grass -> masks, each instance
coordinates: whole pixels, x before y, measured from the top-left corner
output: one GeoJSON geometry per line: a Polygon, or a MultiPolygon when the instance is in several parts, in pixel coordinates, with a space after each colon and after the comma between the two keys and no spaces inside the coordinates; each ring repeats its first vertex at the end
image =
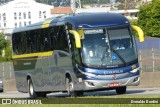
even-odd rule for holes
{"type": "MultiPolygon", "coordinates": [[[[144,98],[148,98],[155,99],[153,98],[159,99],[159,104],[50,104],[34,105],[33,104],[27,105],[14,105],[16,104],[8,105],[2,105],[1,103],[0,107],[160,107],[160,95],[137,95],[139,96],[135,95],[118,95],[114,96],[89,96],[79,97],[79,99],[82,98],[87,98],[85,99],[90,98],[116,98],[114,99],[118,101],[118,97],[119,99],[126,98],[126,99],[129,98],[127,99],[132,98],[130,99],[138,98],[142,99],[144,98]]],[[[56,101],[54,100],[59,98],[57,98],[48,98],[44,99],[47,100],[56,101]]],[[[64,99],[71,99],[69,98],[61,98],[64,99]]]]}
{"type": "Polygon", "coordinates": [[[76,104],[54,104],[56,105],[50,104],[47,104],[43,105],[0,105],[0,107],[159,107],[160,105],[158,104],[82,104],[76,105],[78,104],[74,105],[76,104]]]}
{"type": "Polygon", "coordinates": [[[160,98],[160,95],[119,95],[105,96],[100,96],[96,95],[98,96],[86,96],[81,98],[160,98]]]}

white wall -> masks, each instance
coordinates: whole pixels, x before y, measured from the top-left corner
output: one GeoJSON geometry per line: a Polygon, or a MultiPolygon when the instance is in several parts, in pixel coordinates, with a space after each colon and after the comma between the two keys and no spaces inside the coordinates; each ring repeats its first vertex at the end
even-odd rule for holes
{"type": "Polygon", "coordinates": [[[78,9],[74,12],[79,13],[88,13],[101,12],[109,12],[110,11],[110,7],[93,7],[89,8],[84,8],[78,9]]]}
{"type": "Polygon", "coordinates": [[[25,25],[29,25],[29,23],[35,23],[43,20],[52,16],[51,15],[50,9],[53,8],[52,6],[38,3],[33,0],[16,0],[9,2],[0,6],[0,16],[1,14],[0,23],[0,30],[4,29],[8,29],[6,30],[11,31],[9,30],[15,28],[15,23],[17,23],[17,27],[20,27],[20,22],[22,26],[25,26],[24,22],[25,23],[27,24],[25,25]],[[3,19],[3,14],[5,13],[6,15],[6,20],[3,19]],[[28,13],[31,12],[31,18],[28,18],[28,13]],[[14,19],[14,14],[16,13],[17,15],[17,19],[14,19]],[[42,14],[42,16],[40,19],[39,14],[40,10],[42,14]],[[26,13],[26,19],[24,19],[24,17],[23,13],[26,13]],[[21,19],[19,19],[19,15],[21,12],[21,19]],[[44,13],[46,16],[46,18],[44,18],[44,13]],[[4,23],[6,23],[6,26],[4,26],[4,23]],[[45,13],[42,12],[47,12],[45,13]]]}

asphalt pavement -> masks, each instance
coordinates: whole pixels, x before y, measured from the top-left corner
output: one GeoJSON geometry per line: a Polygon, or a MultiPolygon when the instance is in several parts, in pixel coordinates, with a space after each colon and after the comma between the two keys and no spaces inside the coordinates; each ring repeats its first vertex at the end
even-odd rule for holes
{"type": "MultiPolygon", "coordinates": [[[[133,95],[140,96],[153,96],[160,95],[160,87],[156,88],[158,87],[154,88],[131,88],[127,89],[127,90],[126,94],[120,95],[123,96],[135,96],[133,95]]],[[[29,98],[29,94],[27,93],[23,93],[16,91],[9,91],[1,93],[0,94],[0,98],[29,98]]],[[[90,92],[86,92],[84,93],[84,97],[87,96],[100,96],[98,97],[102,96],[104,97],[105,96],[119,96],[117,95],[115,90],[107,90],[105,91],[90,92]]],[[[59,92],[57,93],[53,93],[47,94],[48,99],[49,98],[60,97],[67,97],[67,95],[68,94],[59,92]]]]}

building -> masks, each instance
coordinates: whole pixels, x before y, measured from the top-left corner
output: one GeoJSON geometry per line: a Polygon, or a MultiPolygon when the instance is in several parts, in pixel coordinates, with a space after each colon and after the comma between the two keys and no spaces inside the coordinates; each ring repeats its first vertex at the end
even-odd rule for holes
{"type": "Polygon", "coordinates": [[[139,11],[139,9],[131,9],[129,10],[117,10],[111,11],[109,12],[118,13],[124,15],[129,19],[132,20],[137,20],[138,19],[137,15],[139,11]]]}
{"type": "Polygon", "coordinates": [[[92,7],[90,8],[81,8],[80,10],[80,8],[75,11],[75,13],[89,13],[102,12],[109,12],[110,11],[110,7],[92,7]]]}
{"type": "Polygon", "coordinates": [[[152,2],[152,0],[142,0],[142,2],[147,3],[148,2],[152,2]]]}
{"type": "Polygon", "coordinates": [[[56,8],[52,8],[51,11],[51,15],[54,17],[61,16],[67,14],[73,14],[73,9],[70,7],[54,7],[56,8]]]}
{"type": "Polygon", "coordinates": [[[11,33],[14,28],[26,26],[31,24],[34,23],[41,21],[47,18],[51,17],[51,13],[50,10],[54,7],[50,5],[46,5],[44,4],[38,3],[34,0],[15,0],[13,1],[12,1],[2,5],[0,5],[0,32],[3,31],[6,33],[11,33]]]}

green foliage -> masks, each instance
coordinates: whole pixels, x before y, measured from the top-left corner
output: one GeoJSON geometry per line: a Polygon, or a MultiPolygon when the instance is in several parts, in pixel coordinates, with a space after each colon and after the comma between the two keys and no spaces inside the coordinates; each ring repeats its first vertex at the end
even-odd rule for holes
{"type": "Polygon", "coordinates": [[[160,0],[153,0],[153,2],[152,3],[143,5],[140,9],[140,11],[138,15],[138,24],[144,31],[146,36],[159,37],[160,37],[160,0]]]}
{"type": "Polygon", "coordinates": [[[12,51],[11,50],[11,45],[10,47],[11,42],[10,41],[5,39],[5,34],[4,33],[0,33],[0,62],[9,61],[11,60],[12,51]],[[5,52],[4,58],[2,55],[2,50],[6,51],[5,52]]]}
{"type": "Polygon", "coordinates": [[[2,55],[2,51],[5,47],[6,49],[7,44],[7,40],[6,42],[4,33],[0,33],[0,55],[2,55]]]}
{"type": "Polygon", "coordinates": [[[5,50],[5,61],[10,61],[12,57],[12,53],[11,55],[12,51],[11,47],[12,46],[8,45],[5,50]]]}
{"type": "Polygon", "coordinates": [[[125,4],[123,3],[124,4],[119,4],[118,7],[119,10],[123,10],[125,8],[125,4]]]}

